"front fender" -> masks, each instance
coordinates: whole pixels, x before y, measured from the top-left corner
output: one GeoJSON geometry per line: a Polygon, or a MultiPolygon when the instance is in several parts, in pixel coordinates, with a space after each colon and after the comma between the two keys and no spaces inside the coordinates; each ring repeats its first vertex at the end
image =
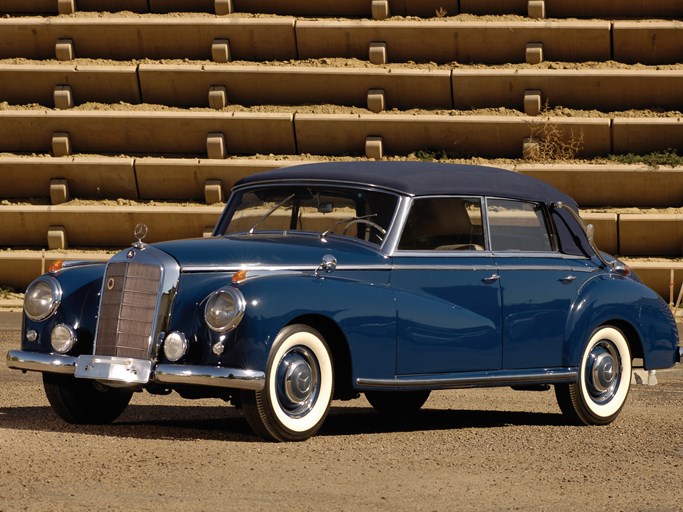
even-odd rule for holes
{"type": "Polygon", "coordinates": [[[67,324],[73,327],[77,334],[78,342],[73,351],[79,354],[91,353],[95,334],[100,291],[105,268],[105,264],[97,263],[63,269],[47,275],[58,280],[63,292],[61,303],[52,316],[40,322],[33,321],[24,315],[22,335],[22,350],[48,352],[53,350],[50,344],[50,334],[55,325],[62,323],[67,324]],[[35,330],[38,334],[38,342],[29,342],[26,338],[27,330],[35,330]]]}
{"type": "Polygon", "coordinates": [[[585,345],[593,331],[603,324],[611,324],[628,328],[626,334],[632,346],[632,352],[638,353],[638,349],[642,350],[645,369],[669,368],[675,363],[678,340],[678,335],[674,319],[666,303],[652,290],[641,283],[627,277],[613,274],[601,274],[590,279],[582,286],[576,299],[571,308],[567,326],[567,336],[564,354],[566,366],[579,366],[585,345]]]}
{"type": "Polygon", "coordinates": [[[396,356],[396,315],[394,298],[385,281],[388,275],[376,280],[360,271],[351,276],[345,276],[340,273],[333,275],[316,276],[311,273],[279,275],[249,279],[238,285],[247,302],[245,315],[237,331],[233,346],[226,353],[226,364],[239,364],[239,366],[265,371],[269,352],[274,340],[281,329],[303,317],[312,315],[326,318],[334,322],[342,332],[349,347],[353,375],[372,375],[378,378],[393,378],[395,374],[396,356]]]}

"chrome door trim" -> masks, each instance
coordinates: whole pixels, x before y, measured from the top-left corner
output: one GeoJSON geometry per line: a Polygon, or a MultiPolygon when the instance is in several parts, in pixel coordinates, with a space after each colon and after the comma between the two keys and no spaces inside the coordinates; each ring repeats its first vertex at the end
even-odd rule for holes
{"type": "Polygon", "coordinates": [[[359,389],[409,390],[414,389],[455,389],[477,387],[490,387],[544,384],[573,383],[578,381],[578,368],[571,367],[567,368],[524,370],[469,372],[457,374],[401,376],[393,379],[356,378],[356,384],[359,389]]]}

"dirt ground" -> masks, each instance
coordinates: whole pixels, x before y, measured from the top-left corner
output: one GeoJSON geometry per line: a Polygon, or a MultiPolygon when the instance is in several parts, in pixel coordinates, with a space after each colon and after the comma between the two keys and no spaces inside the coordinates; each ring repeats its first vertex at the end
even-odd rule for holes
{"type": "MultiPolygon", "coordinates": [[[[239,412],[217,400],[185,401],[175,395],[159,397],[139,393],[119,420],[107,427],[66,425],[53,414],[43,393],[39,374],[11,371],[0,365],[0,512],[64,510],[143,510],[147,511],[264,510],[330,511],[357,510],[413,511],[588,510],[674,512],[683,510],[683,367],[657,372],[658,386],[632,386],[628,403],[616,423],[606,427],[572,427],[564,425],[552,392],[516,392],[509,389],[467,390],[434,393],[421,413],[409,418],[387,419],[372,411],[365,399],[333,404],[332,412],[319,435],[304,443],[276,444],[263,442],[251,434],[239,412]]],[[[17,346],[18,332],[0,332],[0,355],[17,346]]]]}

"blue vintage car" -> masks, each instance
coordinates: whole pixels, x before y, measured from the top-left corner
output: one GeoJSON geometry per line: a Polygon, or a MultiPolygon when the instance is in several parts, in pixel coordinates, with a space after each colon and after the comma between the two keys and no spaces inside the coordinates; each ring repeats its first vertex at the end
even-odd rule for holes
{"type": "Polygon", "coordinates": [[[255,434],[276,441],[305,440],[316,433],[327,416],[332,399],[354,399],[363,392],[372,406],[381,413],[406,414],[420,409],[432,390],[486,386],[511,386],[517,389],[554,389],[561,410],[571,424],[604,425],[616,419],[628,396],[633,358],[642,358],[646,369],[669,368],[679,359],[677,329],[667,305],[622,263],[596,250],[573,200],[551,186],[517,173],[486,167],[409,162],[356,162],[298,165],[250,176],[237,183],[211,238],[144,244],[144,225],[132,247],[117,254],[106,264],[68,263],[36,279],[26,291],[21,349],[7,353],[9,368],[42,372],[47,398],[58,416],[71,423],[109,423],[123,412],[135,391],[165,394],[175,391],[185,398],[219,397],[242,409],[255,434]]]}

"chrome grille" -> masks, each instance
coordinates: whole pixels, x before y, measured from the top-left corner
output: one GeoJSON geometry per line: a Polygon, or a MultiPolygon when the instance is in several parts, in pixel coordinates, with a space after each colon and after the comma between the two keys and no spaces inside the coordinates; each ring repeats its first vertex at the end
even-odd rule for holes
{"type": "Polygon", "coordinates": [[[97,331],[95,355],[126,357],[145,359],[150,358],[150,346],[154,329],[161,275],[161,266],[127,262],[117,262],[108,264],[104,279],[97,331]]]}

